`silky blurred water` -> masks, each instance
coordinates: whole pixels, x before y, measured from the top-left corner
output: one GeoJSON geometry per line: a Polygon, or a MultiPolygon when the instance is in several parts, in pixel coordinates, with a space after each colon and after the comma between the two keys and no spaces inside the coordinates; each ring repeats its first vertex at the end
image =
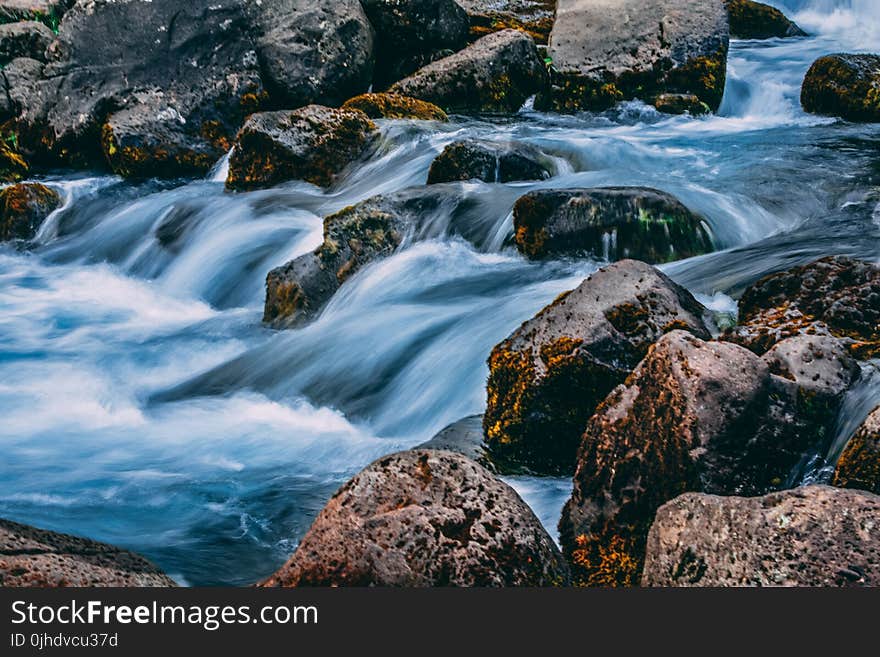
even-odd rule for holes
{"type": "MultiPolygon", "coordinates": [[[[298,182],[244,195],[223,192],[223,161],[206,181],[131,184],[112,177],[52,176],[46,182],[65,193],[66,204],[43,225],[36,247],[26,252],[0,246],[0,443],[0,516],[127,546],[147,555],[183,584],[249,584],[271,573],[284,561],[334,490],[373,458],[425,441],[446,424],[484,409],[485,359],[493,346],[560,293],[574,287],[601,264],[584,259],[530,264],[509,247],[512,203],[531,188],[645,184],[671,192],[706,217],[720,252],[667,266],[666,271],[718,311],[730,312],[742,287],[766,273],[835,253],[880,260],[877,125],[859,126],[807,115],[799,107],[800,82],[812,60],[831,51],[880,49],[880,6],[875,2],[777,1],[815,37],[733,43],[725,100],[718,117],[666,117],[635,101],[603,115],[555,116],[529,111],[505,121],[457,118],[449,124],[385,121],[380,148],[327,192],[298,182]],[[266,271],[314,248],[321,240],[321,217],[367,197],[424,183],[432,159],[447,143],[466,137],[530,142],[554,157],[558,176],[542,183],[502,185],[465,183],[455,191],[471,200],[464,216],[437,215],[396,255],[361,272],[342,288],[316,322],[296,331],[273,332],[260,325],[266,271]]],[[[571,487],[565,479],[509,478],[554,535],[557,515],[571,487]]],[[[868,374],[846,404],[836,449],[880,400],[880,381],[868,374]]]]}

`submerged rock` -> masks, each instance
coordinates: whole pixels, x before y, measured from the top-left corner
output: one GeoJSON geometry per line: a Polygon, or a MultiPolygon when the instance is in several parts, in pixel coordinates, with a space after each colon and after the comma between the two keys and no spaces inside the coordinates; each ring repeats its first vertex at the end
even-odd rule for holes
{"type": "Polygon", "coordinates": [[[262,586],[384,586],[407,587],[450,586],[552,586],[568,584],[567,567],[553,542],[531,510],[512,489],[476,463],[457,453],[429,450],[412,450],[379,459],[348,482],[325,506],[287,564],[267,580],[262,586]]]}
{"type": "Polygon", "coordinates": [[[5,520],[0,519],[0,587],[172,587],[177,585],[151,563],[139,555],[105,544],[78,537],[47,531],[5,520]]]}
{"type": "Polygon", "coordinates": [[[547,44],[553,25],[557,0],[458,0],[458,4],[464,8],[470,18],[472,36],[478,38],[490,33],[506,29],[518,29],[527,33],[539,44],[547,44]]]}
{"type": "Polygon", "coordinates": [[[674,115],[689,114],[696,116],[704,115],[712,110],[694,94],[675,94],[665,93],[657,96],[653,102],[654,107],[661,112],[674,115]]]}
{"type": "Polygon", "coordinates": [[[838,116],[851,121],[872,122],[880,122],[880,56],[868,54],[833,54],[818,59],[808,70],[802,85],[801,100],[804,110],[811,113],[829,116],[838,116]]]}
{"type": "Polygon", "coordinates": [[[490,471],[495,473],[495,468],[483,439],[483,415],[474,415],[462,419],[448,426],[442,430],[431,439],[420,445],[415,449],[428,449],[449,451],[461,454],[478,463],[490,471]]]}
{"type": "Polygon", "coordinates": [[[361,111],[311,105],[294,111],[261,112],[251,116],[238,134],[230,160],[226,185],[228,189],[247,190],[268,187],[290,180],[304,180],[319,186],[329,186],[340,172],[363,154],[371,141],[377,134],[377,126],[361,111]]]}
{"type": "Polygon", "coordinates": [[[703,587],[778,586],[825,587],[834,586],[880,586],[880,538],[877,527],[880,516],[880,496],[816,485],[757,498],[723,497],[698,494],[682,495],[659,509],[649,535],[642,585],[647,586],[699,586],[703,587]]]}
{"type": "Polygon", "coordinates": [[[795,37],[808,36],[796,23],[789,19],[777,8],[762,3],[749,0],[725,0],[725,4],[729,14],[731,37],[742,39],[761,39],[795,37]]]}
{"type": "Polygon", "coordinates": [[[546,81],[546,70],[532,39],[527,35],[516,30],[505,30],[481,38],[463,50],[432,63],[393,85],[388,91],[421,99],[436,104],[446,111],[514,113],[519,110],[528,98],[542,89],[546,81]]]}
{"type": "Polygon", "coordinates": [[[0,24],[0,65],[4,66],[14,59],[20,57],[25,57],[45,61],[46,50],[56,37],[50,28],[39,22],[33,21],[24,21],[18,23],[0,24]]]}
{"type": "Polygon", "coordinates": [[[552,174],[551,167],[547,160],[539,150],[526,144],[510,143],[498,143],[473,140],[453,142],[433,161],[428,176],[428,184],[473,180],[504,183],[517,181],[548,179],[552,174]]]}
{"type": "Polygon", "coordinates": [[[627,187],[534,191],[519,199],[514,208],[515,241],[520,252],[533,259],[562,255],[588,254],[600,258],[615,260],[633,258],[652,263],[664,263],[713,251],[712,240],[702,217],[690,211],[673,196],[655,189],[627,187]]]}
{"type": "Polygon", "coordinates": [[[832,482],[834,486],[858,489],[880,494],[880,406],[869,415],[869,416],[849,442],[841,455],[836,467],[832,482]]]}
{"type": "Polygon", "coordinates": [[[551,61],[551,85],[549,93],[539,96],[536,107],[561,111],[603,110],[622,100],[638,98],[646,100],[663,93],[693,93],[714,112],[720,105],[725,85],[729,32],[727,11],[722,0],[557,0],[556,19],[550,38],[548,56],[551,61]]]}
{"type": "Polygon", "coordinates": [[[684,328],[707,340],[710,336],[702,318],[705,309],[686,291],[657,270],[638,261],[622,261],[597,272],[573,291],[563,295],[494,348],[489,360],[488,399],[484,422],[487,443],[494,462],[504,471],[524,470],[544,474],[571,474],[584,428],[600,402],[629,375],[650,348],[664,333],[684,328]]]}
{"type": "Polygon", "coordinates": [[[342,105],[342,109],[358,110],[364,112],[370,119],[405,119],[428,120],[447,122],[448,118],[445,112],[437,106],[427,102],[401,95],[388,93],[368,93],[351,98],[342,105]]]}
{"type": "Polygon", "coordinates": [[[19,183],[0,190],[0,241],[33,239],[44,220],[56,209],[61,205],[61,199],[57,192],[39,183],[19,183]]]}
{"type": "Polygon", "coordinates": [[[857,358],[871,358],[880,354],[880,267],[874,264],[842,256],[835,256],[765,277],[747,289],[739,303],[740,325],[725,335],[725,339],[742,345],[762,355],[781,339],[801,334],[831,335],[843,340],[857,358]]]}

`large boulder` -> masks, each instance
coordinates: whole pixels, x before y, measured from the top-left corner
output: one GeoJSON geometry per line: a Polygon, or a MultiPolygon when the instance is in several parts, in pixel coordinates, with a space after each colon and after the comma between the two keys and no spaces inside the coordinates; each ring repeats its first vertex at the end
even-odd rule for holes
{"type": "Polygon", "coordinates": [[[407,587],[453,586],[554,586],[568,584],[567,567],[553,542],[531,510],[512,489],[476,463],[457,453],[429,450],[415,450],[385,457],[373,463],[348,482],[325,506],[287,564],[267,580],[263,586],[384,586],[407,587]]]}
{"type": "Polygon", "coordinates": [[[877,407],[868,417],[848,443],[840,457],[833,476],[832,484],[839,487],[860,489],[880,494],[880,407],[877,407]]]}
{"type": "Polygon", "coordinates": [[[10,240],[27,240],[34,237],[45,219],[56,209],[61,205],[61,199],[57,192],[39,183],[20,183],[3,188],[0,192],[0,242],[10,240]]]}
{"type": "Polygon", "coordinates": [[[342,210],[324,219],[324,241],[315,251],[301,256],[269,272],[267,277],[264,321],[280,329],[298,325],[316,316],[342,284],[367,265],[391,254],[401,243],[405,235],[440,211],[466,207],[466,201],[449,190],[436,188],[414,188],[390,194],[377,196],[342,210]]]}
{"type": "Polygon", "coordinates": [[[838,116],[851,121],[864,122],[880,122],[880,56],[869,54],[832,54],[816,60],[809,69],[802,84],[801,101],[804,110],[810,113],[829,116],[838,116]]]}
{"type": "Polygon", "coordinates": [[[653,267],[637,261],[622,261],[597,272],[573,291],[563,295],[494,348],[488,360],[487,406],[484,422],[487,443],[494,461],[504,470],[566,475],[572,473],[584,428],[600,402],[629,375],[659,337],[676,329],[686,329],[707,340],[710,336],[703,320],[704,309],[689,293],[653,267]]]}
{"type": "Polygon", "coordinates": [[[447,111],[513,113],[519,110],[528,98],[542,89],[546,82],[546,71],[533,40],[525,33],[515,30],[503,30],[480,39],[461,51],[432,63],[393,85],[388,91],[421,99],[435,104],[447,111]]]}
{"type": "Polygon", "coordinates": [[[47,531],[5,520],[0,519],[0,587],[172,587],[177,585],[151,563],[139,555],[105,544],[74,536],[47,531]]]}
{"type": "Polygon", "coordinates": [[[467,13],[471,21],[471,34],[478,38],[490,33],[511,28],[526,32],[539,44],[545,45],[548,41],[554,20],[556,0],[457,0],[467,13]]]}
{"type": "Polygon", "coordinates": [[[244,190],[268,187],[290,180],[304,180],[320,186],[329,186],[342,170],[362,155],[377,133],[376,125],[361,111],[311,105],[297,110],[256,113],[249,118],[237,136],[229,163],[229,170],[226,184],[229,189],[244,190]]]}
{"type": "Polygon", "coordinates": [[[832,335],[844,341],[858,358],[870,358],[880,354],[880,267],[874,264],[846,257],[829,257],[810,264],[765,277],[746,290],[739,304],[739,325],[725,335],[725,339],[738,343],[762,355],[781,339],[800,334],[832,335]]]}
{"type": "Polygon", "coordinates": [[[539,97],[537,107],[566,111],[606,109],[620,100],[638,98],[647,101],[662,93],[693,93],[714,111],[720,106],[725,86],[729,31],[727,11],[722,0],[557,0],[556,19],[550,38],[548,56],[551,61],[551,87],[549,93],[539,97]]]}
{"type": "Polygon", "coordinates": [[[729,14],[731,37],[745,39],[761,39],[795,37],[808,36],[796,23],[789,19],[777,8],[762,3],[749,0],[725,0],[725,4],[729,14]]]}
{"type": "Polygon", "coordinates": [[[39,22],[33,21],[23,21],[23,22],[0,25],[0,65],[4,66],[14,59],[20,57],[25,57],[45,61],[46,51],[56,36],[51,29],[39,22]]]}
{"type": "Polygon", "coordinates": [[[448,121],[448,117],[444,111],[431,103],[401,95],[388,93],[367,93],[351,98],[342,105],[342,109],[358,110],[365,113],[370,119],[403,119],[430,120],[444,122],[448,121]]]}
{"type": "Polygon", "coordinates": [[[504,183],[516,181],[541,180],[548,178],[552,175],[552,166],[548,159],[537,149],[529,145],[511,142],[504,143],[480,141],[471,139],[455,142],[447,146],[433,162],[429,171],[427,183],[432,184],[460,181],[477,180],[493,183],[497,182],[504,183]]]}
{"type": "Polygon", "coordinates": [[[722,497],[699,494],[684,494],[660,508],[649,534],[643,580],[643,586],[716,587],[771,586],[830,587],[879,586],[880,580],[880,497],[867,493],[820,486],[812,486],[756,498],[722,497]]]}
{"type": "Polygon", "coordinates": [[[519,199],[514,208],[515,241],[521,253],[535,259],[551,256],[585,254],[614,261],[627,258],[634,258],[654,264],[687,258],[713,251],[712,240],[704,219],[687,208],[672,195],[653,189],[633,187],[584,189],[538,190],[519,199]]]}

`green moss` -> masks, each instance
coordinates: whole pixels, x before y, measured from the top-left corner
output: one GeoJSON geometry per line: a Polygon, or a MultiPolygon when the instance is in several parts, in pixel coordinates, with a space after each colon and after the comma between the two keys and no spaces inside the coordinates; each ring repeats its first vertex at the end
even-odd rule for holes
{"type": "Polygon", "coordinates": [[[362,112],[372,119],[405,119],[428,120],[447,122],[448,118],[445,112],[434,104],[398,94],[384,93],[368,93],[354,97],[342,105],[342,109],[354,109],[362,112]]]}

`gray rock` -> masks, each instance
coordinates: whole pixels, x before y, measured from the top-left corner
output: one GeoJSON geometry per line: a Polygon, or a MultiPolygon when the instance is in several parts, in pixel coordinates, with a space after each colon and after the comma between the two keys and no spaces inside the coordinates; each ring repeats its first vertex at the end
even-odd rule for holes
{"type": "Polygon", "coordinates": [[[0,25],[0,65],[4,66],[14,59],[21,57],[27,57],[45,62],[45,52],[56,36],[51,29],[41,23],[34,21],[25,21],[21,22],[0,25]]]}
{"type": "Polygon", "coordinates": [[[670,194],[649,188],[624,187],[586,189],[538,190],[518,199],[514,209],[515,242],[521,253],[534,259],[562,255],[589,255],[614,261],[627,258],[640,259],[653,265],[700,255],[713,250],[712,240],[703,217],[691,211],[670,194]]]}
{"type": "Polygon", "coordinates": [[[0,0],[0,23],[13,23],[23,21],[39,21],[51,28],[56,29],[66,11],[73,5],[76,0],[0,0]]]}
{"type": "Polygon", "coordinates": [[[139,555],[105,544],[78,537],[47,531],[5,520],[0,519],[0,587],[172,587],[177,585],[151,563],[139,555]]]}
{"type": "Polygon", "coordinates": [[[446,427],[431,439],[420,445],[415,449],[426,449],[450,451],[461,454],[478,463],[490,471],[495,473],[495,468],[491,461],[491,457],[486,449],[483,438],[483,415],[474,415],[462,419],[446,427]]]}
{"type": "Polygon", "coordinates": [[[41,77],[44,65],[42,62],[29,58],[16,58],[0,70],[0,84],[4,85],[0,95],[0,115],[3,121],[13,118],[20,114],[28,101],[35,93],[41,77]]]}
{"type": "Polygon", "coordinates": [[[534,514],[511,488],[473,461],[451,451],[415,450],[384,457],[366,468],[345,485],[323,509],[289,561],[262,585],[267,586],[384,586],[407,587],[451,586],[552,586],[568,584],[568,572],[560,553],[534,514]]]}
{"type": "Polygon", "coordinates": [[[427,184],[433,184],[458,181],[479,180],[492,183],[497,182],[503,183],[530,180],[542,180],[552,176],[552,164],[539,150],[529,145],[510,142],[501,143],[472,140],[453,142],[445,148],[432,164],[428,176],[427,184]]]}
{"type": "Polygon", "coordinates": [[[707,340],[710,334],[703,320],[704,308],[686,291],[653,267],[641,262],[625,260],[598,271],[575,290],[563,295],[494,348],[489,360],[488,399],[484,423],[488,447],[497,466],[508,471],[524,470],[542,474],[567,474],[572,473],[584,429],[599,403],[634,370],[653,344],[668,331],[686,329],[707,340]]]}
{"type": "Polygon", "coordinates": [[[604,109],[619,101],[638,97],[646,101],[661,93],[693,93],[713,111],[719,107],[724,91],[729,38],[728,15],[722,0],[558,0],[554,27],[550,37],[548,56],[551,60],[551,92],[539,98],[538,107],[568,111],[604,109]]]}
{"type": "Polygon", "coordinates": [[[547,44],[554,20],[556,0],[457,0],[471,18],[471,34],[478,37],[503,29],[512,28],[521,30],[529,34],[539,44],[547,44]]]}
{"type": "Polygon", "coordinates": [[[850,440],[842,453],[836,466],[832,481],[834,486],[858,489],[880,494],[880,406],[872,412],[850,440]]]}
{"type": "Polygon", "coordinates": [[[532,38],[516,30],[504,30],[482,38],[461,51],[432,63],[393,85],[388,91],[417,98],[436,104],[445,110],[465,113],[482,112],[514,113],[520,109],[527,99],[543,88],[546,82],[546,71],[532,38]]]}
{"type": "Polygon", "coordinates": [[[817,486],[771,494],[758,498],[720,497],[697,494],[682,495],[660,508],[649,534],[642,585],[646,586],[713,587],[769,586],[842,587],[880,585],[880,497],[869,493],[817,486]]]}

